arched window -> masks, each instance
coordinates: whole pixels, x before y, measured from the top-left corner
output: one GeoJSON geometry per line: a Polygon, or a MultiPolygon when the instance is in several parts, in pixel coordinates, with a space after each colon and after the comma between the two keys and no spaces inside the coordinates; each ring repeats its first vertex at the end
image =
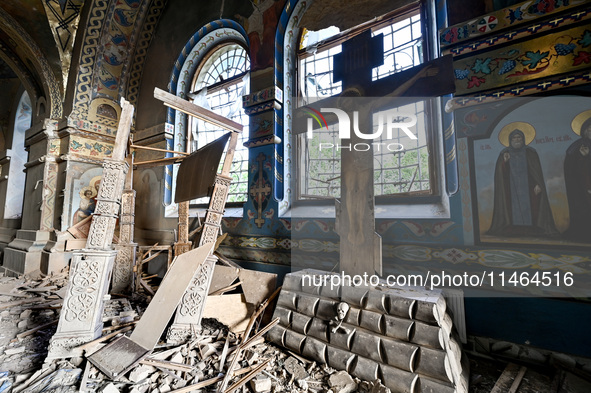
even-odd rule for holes
{"type": "MultiPolygon", "coordinates": [[[[243,145],[248,138],[248,119],[242,107],[242,96],[248,93],[248,73],[250,64],[246,49],[241,45],[234,42],[228,42],[220,45],[210,51],[198,68],[192,84],[192,93],[187,94],[194,102],[223,116],[243,125],[244,129],[240,136],[235,152],[231,171],[232,181],[228,196],[228,202],[244,202],[247,198],[248,166],[248,149],[243,145]]],[[[197,150],[228,132],[211,124],[195,118],[190,118],[188,137],[190,141],[191,151],[197,150]]]]}
{"type": "MultiPolygon", "coordinates": [[[[210,22],[196,31],[187,42],[175,63],[169,82],[169,92],[183,99],[189,100],[243,125],[243,131],[238,142],[231,170],[233,179],[228,198],[229,203],[242,203],[247,200],[247,152],[243,145],[248,137],[248,120],[241,107],[242,95],[247,94],[249,89],[248,74],[250,66],[248,55],[248,37],[243,27],[235,21],[223,19],[210,22]]],[[[167,149],[182,152],[192,152],[228,132],[197,120],[179,111],[169,108],[167,114],[167,129],[172,138],[167,140],[167,149]]],[[[176,216],[177,212],[174,200],[175,181],[178,165],[170,165],[165,169],[164,184],[165,216],[176,216]]],[[[204,199],[191,201],[191,205],[203,205],[208,202],[204,199]]]]}
{"type": "Polygon", "coordinates": [[[24,167],[27,160],[28,154],[25,148],[25,132],[31,127],[32,117],[32,108],[30,99],[28,93],[24,92],[20,99],[14,121],[14,129],[10,151],[10,163],[7,189],[10,191],[7,193],[4,214],[4,219],[16,219],[22,217],[23,202],[25,187],[25,177],[22,173],[24,167]]]}

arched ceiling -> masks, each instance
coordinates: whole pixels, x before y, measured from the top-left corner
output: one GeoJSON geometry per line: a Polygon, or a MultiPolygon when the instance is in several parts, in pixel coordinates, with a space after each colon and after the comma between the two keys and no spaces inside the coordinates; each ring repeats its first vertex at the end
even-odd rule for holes
{"type": "MultiPolygon", "coordinates": [[[[42,0],[2,0],[0,7],[14,19],[30,36],[40,49],[50,66],[60,84],[63,82],[61,77],[62,69],[60,55],[56,41],[52,32],[46,11],[42,0]]],[[[67,3],[67,0],[60,0],[59,3],[67,3]]]]}

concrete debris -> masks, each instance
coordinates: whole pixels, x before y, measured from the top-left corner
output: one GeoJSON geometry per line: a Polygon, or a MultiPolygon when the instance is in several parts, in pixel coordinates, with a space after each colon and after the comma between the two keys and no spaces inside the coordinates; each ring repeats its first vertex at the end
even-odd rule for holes
{"type": "Polygon", "coordinates": [[[250,381],[250,384],[252,389],[254,393],[259,393],[270,392],[272,388],[272,382],[270,378],[265,376],[261,376],[259,375],[250,381]]]}
{"type": "Polygon", "coordinates": [[[302,380],[308,377],[308,374],[305,369],[295,357],[291,356],[284,362],[284,369],[297,380],[302,380]]]}
{"type": "Polygon", "coordinates": [[[348,393],[356,391],[358,386],[354,379],[345,371],[339,371],[329,377],[329,384],[334,393],[348,393]]]}
{"type": "MultiPolygon", "coordinates": [[[[189,342],[175,346],[159,343],[152,353],[135,366],[119,381],[112,381],[89,362],[87,357],[101,345],[106,345],[124,334],[128,334],[133,325],[131,321],[139,318],[146,308],[145,297],[115,298],[110,300],[103,316],[105,324],[101,343],[85,348],[85,356],[63,361],[44,362],[47,345],[54,331],[62,299],[55,295],[66,283],[67,273],[33,281],[23,278],[0,278],[0,392],[29,393],[53,392],[62,393],[78,391],[86,393],[180,393],[198,391],[203,393],[218,391],[225,375],[231,376],[226,387],[236,386],[233,392],[268,393],[306,392],[313,393],[392,393],[382,380],[365,381],[325,364],[308,359],[298,351],[290,352],[264,340],[253,328],[246,341],[243,336],[231,332],[228,327],[213,319],[204,319],[200,329],[195,330],[189,342]]],[[[531,349],[526,350],[511,343],[499,342],[491,346],[495,352],[504,355],[519,349],[520,358],[537,358],[540,364],[553,365],[560,369],[591,375],[591,365],[565,355],[550,355],[531,349]]],[[[252,325],[264,328],[266,321],[255,318],[252,325]]]]}
{"type": "Polygon", "coordinates": [[[376,380],[369,384],[370,386],[369,393],[391,393],[391,390],[385,386],[379,381],[381,380],[376,380]]]}

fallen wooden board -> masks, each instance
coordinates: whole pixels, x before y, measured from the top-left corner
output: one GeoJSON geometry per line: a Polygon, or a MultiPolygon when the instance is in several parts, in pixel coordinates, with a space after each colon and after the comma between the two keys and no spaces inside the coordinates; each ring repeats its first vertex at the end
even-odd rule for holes
{"type": "Polygon", "coordinates": [[[241,282],[244,295],[247,303],[255,305],[255,306],[260,304],[270,296],[276,288],[277,280],[277,275],[275,274],[245,269],[240,269],[238,276],[241,282]]]}
{"type": "Polygon", "coordinates": [[[508,393],[509,391],[516,392],[520,382],[523,377],[525,373],[526,367],[521,367],[513,363],[509,363],[506,367],[501,375],[493,387],[490,393],[508,393]]]}
{"type": "Polygon", "coordinates": [[[151,352],[158,342],[186,290],[192,281],[193,277],[200,266],[212,252],[214,243],[208,243],[200,247],[180,255],[176,257],[162,281],[160,286],[129,338],[123,336],[88,357],[93,364],[112,379],[117,380],[151,352]]]}
{"type": "Polygon", "coordinates": [[[219,265],[216,264],[213,273],[213,275],[209,290],[209,294],[210,294],[220,289],[230,286],[238,277],[238,273],[240,269],[219,265]]]}
{"type": "Polygon", "coordinates": [[[215,318],[220,322],[228,326],[233,333],[240,333],[244,331],[248,325],[250,315],[253,313],[254,309],[252,305],[247,304],[243,294],[230,294],[226,295],[208,296],[205,305],[203,316],[205,318],[215,318]]]}

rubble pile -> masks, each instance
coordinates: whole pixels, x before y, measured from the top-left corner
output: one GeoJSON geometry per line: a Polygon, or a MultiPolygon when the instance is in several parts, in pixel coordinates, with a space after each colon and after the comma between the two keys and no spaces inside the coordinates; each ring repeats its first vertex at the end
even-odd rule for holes
{"type": "Polygon", "coordinates": [[[143,313],[146,298],[113,298],[106,303],[103,320],[105,324],[102,337],[90,343],[82,345],[85,357],[56,360],[44,363],[49,341],[55,331],[67,281],[67,270],[57,275],[48,276],[38,280],[30,280],[25,277],[18,278],[0,277],[0,392],[30,393],[47,392],[92,392],[121,393],[212,391],[263,392],[323,392],[340,393],[355,392],[389,392],[379,381],[363,382],[346,373],[309,360],[264,341],[263,334],[273,326],[273,322],[247,337],[233,332],[215,319],[203,319],[202,330],[194,332],[190,341],[185,344],[172,346],[161,342],[152,353],[117,381],[111,380],[88,361],[87,357],[123,334],[129,334],[143,313]],[[230,366],[233,370],[231,379],[224,380],[230,366]],[[228,385],[221,391],[224,381],[228,385]]]}

